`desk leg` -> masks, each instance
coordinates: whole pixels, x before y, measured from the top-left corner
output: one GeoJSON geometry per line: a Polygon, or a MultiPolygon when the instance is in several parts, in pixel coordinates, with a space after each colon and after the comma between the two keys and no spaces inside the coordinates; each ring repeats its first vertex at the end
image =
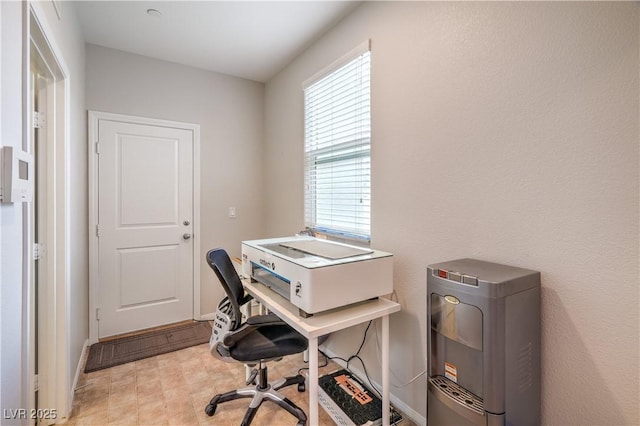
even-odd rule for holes
{"type": "Polygon", "coordinates": [[[318,342],[317,338],[308,339],[309,370],[307,389],[309,393],[309,413],[308,424],[311,426],[316,426],[319,424],[318,403],[318,342]]]}
{"type": "Polygon", "coordinates": [[[382,352],[381,356],[382,368],[382,422],[383,426],[389,426],[390,422],[390,383],[389,360],[389,354],[390,350],[389,343],[389,319],[387,314],[381,318],[382,322],[382,352]]]}

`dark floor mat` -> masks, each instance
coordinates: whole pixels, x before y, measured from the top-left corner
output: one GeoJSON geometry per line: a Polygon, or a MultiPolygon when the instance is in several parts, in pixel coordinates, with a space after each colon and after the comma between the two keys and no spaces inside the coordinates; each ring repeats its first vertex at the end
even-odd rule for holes
{"type": "Polygon", "coordinates": [[[211,334],[211,325],[207,322],[195,322],[191,324],[184,324],[160,330],[152,331],[134,336],[125,337],[109,341],[97,343],[91,346],[85,367],[85,373],[91,372],[142,359],[182,349],[192,346],[208,342],[211,334]]]}

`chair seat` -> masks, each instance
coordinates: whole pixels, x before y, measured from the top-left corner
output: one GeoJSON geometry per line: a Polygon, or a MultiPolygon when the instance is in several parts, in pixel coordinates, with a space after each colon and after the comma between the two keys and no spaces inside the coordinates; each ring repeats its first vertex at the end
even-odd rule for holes
{"type": "Polygon", "coordinates": [[[283,388],[297,383],[299,392],[305,392],[305,378],[299,374],[293,377],[287,377],[275,383],[268,383],[266,361],[273,360],[286,356],[302,352],[307,349],[308,342],[304,337],[273,315],[258,315],[247,319],[245,323],[239,323],[242,316],[240,306],[248,302],[251,298],[245,296],[245,290],[232,262],[224,249],[212,249],[206,255],[207,262],[215,273],[224,289],[226,296],[219,305],[210,342],[210,348],[213,355],[226,361],[230,358],[243,363],[256,365],[257,375],[252,375],[255,384],[251,387],[215,395],[205,408],[205,415],[213,417],[219,404],[241,398],[251,398],[251,402],[242,421],[241,426],[250,425],[263,401],[267,400],[272,401],[296,418],[298,426],[305,426],[307,422],[306,414],[290,400],[277,391],[283,388]]]}
{"type": "Polygon", "coordinates": [[[286,325],[275,325],[271,326],[264,326],[249,334],[236,343],[237,344],[229,349],[230,355],[233,359],[243,362],[249,362],[277,358],[302,352],[307,348],[307,340],[297,332],[286,325]]]}

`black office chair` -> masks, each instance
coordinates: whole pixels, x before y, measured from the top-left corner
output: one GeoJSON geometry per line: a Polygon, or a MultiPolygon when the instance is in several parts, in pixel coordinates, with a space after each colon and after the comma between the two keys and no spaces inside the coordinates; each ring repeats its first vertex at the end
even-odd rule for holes
{"type": "Polygon", "coordinates": [[[305,380],[303,376],[286,377],[275,382],[268,384],[266,361],[279,359],[285,356],[302,352],[307,349],[308,342],[305,338],[273,314],[248,317],[243,324],[240,307],[251,300],[251,296],[245,294],[241,281],[225,249],[213,249],[207,253],[206,258],[209,265],[214,271],[221,283],[227,296],[219,303],[210,342],[211,354],[218,359],[229,362],[239,361],[254,368],[246,384],[256,384],[249,387],[215,395],[205,409],[207,416],[213,416],[219,403],[242,398],[253,398],[242,421],[241,426],[250,425],[259,407],[264,400],[271,400],[297,418],[299,426],[305,425],[307,420],[306,413],[277,390],[297,383],[299,392],[305,391],[305,380]]]}

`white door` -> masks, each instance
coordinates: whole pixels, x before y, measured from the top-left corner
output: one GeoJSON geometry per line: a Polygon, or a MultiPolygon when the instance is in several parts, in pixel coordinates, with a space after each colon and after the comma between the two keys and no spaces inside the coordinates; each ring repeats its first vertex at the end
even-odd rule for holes
{"type": "Polygon", "coordinates": [[[184,129],[101,119],[98,123],[98,276],[98,337],[105,337],[193,318],[193,161],[193,131],[184,129]]]}

